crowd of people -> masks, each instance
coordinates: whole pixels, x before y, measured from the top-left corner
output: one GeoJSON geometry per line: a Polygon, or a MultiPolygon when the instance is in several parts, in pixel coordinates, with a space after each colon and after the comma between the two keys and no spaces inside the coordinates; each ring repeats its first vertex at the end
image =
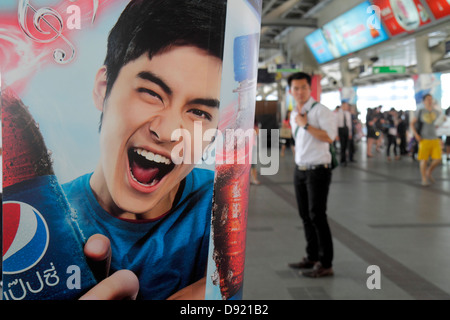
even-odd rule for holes
{"type": "MultiPolygon", "coordinates": [[[[403,156],[409,156],[414,160],[418,160],[419,145],[419,141],[411,125],[416,119],[420,117],[419,110],[414,114],[412,119],[410,119],[410,113],[401,110],[399,111],[391,107],[389,111],[381,112],[382,106],[371,109],[367,109],[366,125],[367,131],[367,157],[374,157],[374,149],[378,152],[382,152],[382,148],[386,148],[386,159],[388,162],[392,160],[392,154],[397,161],[403,156]]],[[[438,136],[433,132],[433,138],[439,138],[439,148],[443,150],[446,155],[446,159],[450,161],[450,136],[438,136]]],[[[440,114],[438,112],[434,117],[431,124],[435,131],[440,114]]],[[[446,118],[450,115],[450,106],[445,113],[446,118]]],[[[428,94],[424,98],[433,99],[428,94]]],[[[430,106],[430,110],[435,107],[430,106]]]]}
{"type": "MultiPolygon", "coordinates": [[[[366,122],[364,125],[358,116],[359,114],[355,105],[350,104],[346,101],[342,101],[341,105],[337,106],[334,111],[337,129],[336,139],[332,142],[339,154],[339,161],[341,166],[345,166],[350,162],[356,162],[355,155],[358,144],[365,138],[367,144],[366,157],[370,158],[374,157],[376,153],[385,154],[386,162],[397,161],[404,157],[411,157],[414,161],[418,161],[419,143],[418,139],[411,128],[411,124],[419,115],[418,113],[412,114],[409,111],[397,110],[393,108],[383,111],[383,106],[379,106],[367,109],[366,122]]],[[[286,149],[291,149],[294,154],[295,150],[295,142],[292,137],[291,130],[289,123],[291,112],[288,111],[285,118],[282,123],[280,130],[281,157],[285,156],[286,149]]],[[[439,145],[443,154],[442,158],[447,160],[450,164],[450,136],[439,136],[439,145]]],[[[450,117],[450,106],[445,112],[446,117],[450,117]]],[[[426,180],[422,184],[427,185],[426,180]]]]}
{"type": "Polygon", "coordinates": [[[399,111],[392,107],[389,111],[381,112],[382,106],[377,107],[372,109],[371,108],[367,109],[366,123],[367,131],[367,157],[374,157],[374,147],[377,152],[379,152],[386,146],[386,155],[387,161],[392,161],[391,154],[394,155],[395,160],[400,160],[400,157],[410,154],[415,160],[415,156],[417,153],[417,143],[413,141],[408,142],[408,134],[410,125],[409,112],[399,111]]]}
{"type": "Polygon", "coordinates": [[[338,130],[336,138],[333,144],[340,153],[340,165],[346,166],[348,162],[357,162],[354,158],[356,150],[356,145],[361,139],[363,135],[362,125],[358,118],[358,114],[356,106],[350,104],[346,101],[342,101],[341,105],[336,107],[334,111],[338,130]]]}

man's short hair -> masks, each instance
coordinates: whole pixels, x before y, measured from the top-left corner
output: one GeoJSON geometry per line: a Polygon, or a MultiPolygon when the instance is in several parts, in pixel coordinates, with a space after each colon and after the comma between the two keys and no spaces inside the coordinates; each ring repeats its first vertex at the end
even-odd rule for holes
{"type": "Polygon", "coordinates": [[[306,79],[310,87],[312,83],[312,79],[310,75],[306,73],[302,72],[298,72],[293,74],[288,77],[288,84],[290,88],[293,80],[299,80],[306,79]]]}
{"type": "Polygon", "coordinates": [[[432,95],[428,93],[424,95],[422,99],[424,102],[425,100],[428,96],[432,97],[432,95]]]}
{"type": "Polygon", "coordinates": [[[177,46],[193,46],[205,50],[208,54],[222,59],[224,38],[226,10],[226,0],[132,0],[124,10],[109,34],[106,57],[104,63],[107,69],[107,85],[105,98],[109,95],[113,85],[122,67],[146,53],[149,59],[158,54],[177,46]]]}

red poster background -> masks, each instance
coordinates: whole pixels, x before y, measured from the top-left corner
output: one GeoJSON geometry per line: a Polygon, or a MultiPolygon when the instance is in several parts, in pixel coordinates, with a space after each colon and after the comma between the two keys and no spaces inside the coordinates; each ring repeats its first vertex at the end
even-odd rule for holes
{"type": "MultiPolygon", "coordinates": [[[[373,0],[373,4],[380,8],[381,17],[387,28],[393,37],[394,36],[402,33],[409,32],[414,32],[414,29],[409,31],[404,29],[397,20],[394,14],[389,0],[373,0]]],[[[420,0],[413,0],[419,13],[420,21],[418,28],[432,21],[427,13],[425,17],[420,14],[421,11],[425,10],[424,6],[421,4],[420,0]]]]}
{"type": "Polygon", "coordinates": [[[427,3],[430,9],[433,13],[436,19],[439,19],[444,17],[450,15],[450,2],[447,0],[426,0],[427,3]]]}

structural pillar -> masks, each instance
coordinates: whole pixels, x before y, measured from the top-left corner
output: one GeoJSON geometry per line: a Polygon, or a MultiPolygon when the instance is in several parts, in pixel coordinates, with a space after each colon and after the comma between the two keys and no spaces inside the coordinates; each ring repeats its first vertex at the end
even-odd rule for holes
{"type": "Polygon", "coordinates": [[[422,35],[415,38],[415,43],[417,63],[417,73],[420,74],[427,74],[432,73],[432,56],[428,46],[428,35],[424,34],[426,35],[422,35]]]}

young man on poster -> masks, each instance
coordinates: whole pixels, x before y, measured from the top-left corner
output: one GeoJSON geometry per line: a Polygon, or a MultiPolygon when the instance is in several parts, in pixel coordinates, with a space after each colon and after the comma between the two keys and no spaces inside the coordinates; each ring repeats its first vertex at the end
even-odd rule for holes
{"type": "Polygon", "coordinates": [[[77,213],[77,221],[85,237],[90,238],[85,247],[85,255],[101,264],[111,264],[111,271],[122,270],[101,282],[86,294],[83,299],[139,298],[146,299],[185,298],[204,298],[204,287],[208,252],[214,172],[207,170],[194,168],[199,159],[194,158],[195,143],[202,143],[202,151],[210,143],[203,141],[182,141],[185,145],[190,143],[191,154],[183,154],[184,163],[174,164],[171,159],[173,148],[181,142],[172,138],[176,129],[186,129],[194,138],[194,123],[201,123],[202,132],[217,128],[218,122],[226,1],[181,1],[135,0],[127,6],[109,35],[105,64],[96,75],[93,93],[95,106],[102,112],[100,131],[100,159],[94,172],[63,185],[69,201],[77,213]]]}
{"type": "Polygon", "coordinates": [[[289,266],[296,269],[314,269],[301,273],[305,276],[315,278],[333,275],[332,263],[333,253],[332,235],[329,227],[326,214],[328,193],[331,180],[331,164],[332,158],[329,149],[329,144],[333,142],[337,134],[336,122],[332,111],[314,100],[311,96],[311,78],[308,74],[299,72],[292,75],[288,78],[289,91],[297,104],[291,114],[291,125],[295,141],[295,159],[296,165],[294,177],[294,184],[300,217],[303,223],[307,243],[306,250],[307,256],[297,263],[290,263],[289,266]]]}

